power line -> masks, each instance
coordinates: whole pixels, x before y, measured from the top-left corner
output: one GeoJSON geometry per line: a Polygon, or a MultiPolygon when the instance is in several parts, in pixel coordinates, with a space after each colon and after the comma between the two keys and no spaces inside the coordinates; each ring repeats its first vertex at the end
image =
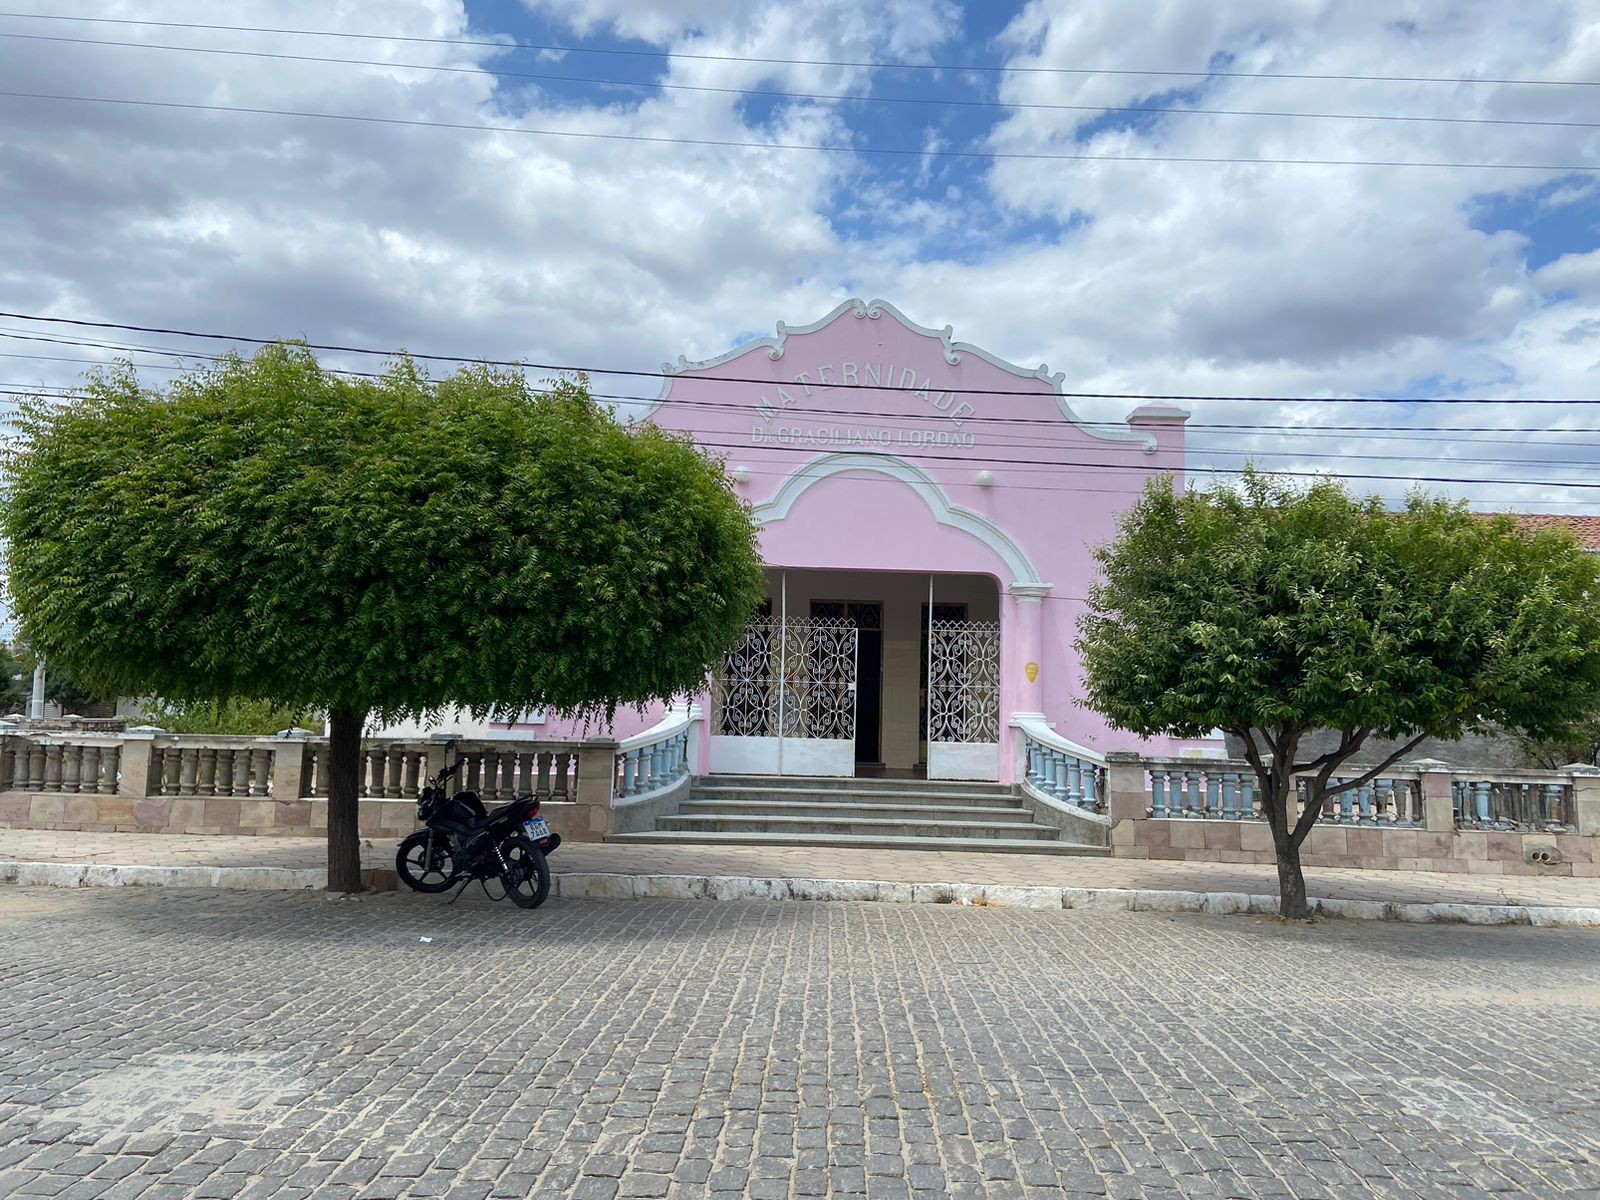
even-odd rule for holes
{"type": "MultiPolygon", "coordinates": [[[[942,455],[896,449],[892,457],[933,460],[951,464],[975,466],[986,465],[1005,468],[1020,465],[1036,465],[1054,468],[1078,468],[1088,471],[1136,471],[1146,475],[1157,473],[1137,463],[1100,462],[942,455]]],[[[1392,474],[1366,474],[1340,472],[1338,478],[1396,483],[1407,482],[1447,483],[1498,486],[1514,486],[1600,489],[1600,481],[1570,481],[1494,479],[1413,475],[1398,477],[1392,474]]],[[[828,450],[827,444],[776,444],[722,443],[697,439],[697,444],[707,448],[759,452],[772,449],[835,453],[847,456],[855,452],[871,458],[873,451],[828,450]]],[[[1186,465],[1180,469],[1186,474],[1198,472],[1213,475],[1238,475],[1242,469],[1186,465]]],[[[1273,475],[1319,479],[1330,477],[1326,472],[1283,470],[1268,472],[1273,475]]]]}
{"type": "Polygon", "coordinates": [[[1547,171],[1561,174],[1600,173],[1600,164],[1462,162],[1458,161],[1109,154],[1080,152],[992,151],[749,141],[571,130],[482,123],[456,122],[233,105],[13,91],[0,91],[0,96],[16,99],[101,105],[120,105],[182,111],[214,112],[485,133],[498,133],[582,140],[769,151],[775,150],[914,158],[937,158],[986,161],[1121,162],[1179,163],[1205,165],[1245,165],[1408,168],[1513,171],[1547,171]]]}
{"type": "MultiPolygon", "coordinates": [[[[1153,472],[1137,463],[1099,462],[928,453],[896,448],[893,457],[905,459],[919,459],[970,466],[986,465],[1010,469],[1018,467],[1073,468],[1099,472],[1134,471],[1146,476],[1153,472]]],[[[1340,478],[1394,483],[1403,482],[1449,483],[1488,486],[1518,486],[1591,489],[1600,487],[1600,482],[1457,477],[1338,472],[1340,478]]],[[[848,454],[850,450],[830,450],[831,442],[761,443],[720,442],[697,437],[697,444],[707,449],[760,453],[772,449],[848,454]]],[[[1186,463],[1182,469],[1186,474],[1237,475],[1243,468],[1217,467],[1186,463]]],[[[1283,469],[1269,472],[1288,477],[1325,478],[1330,473],[1283,469]]],[[[1384,457],[1380,456],[1302,456],[1292,457],[1384,457]]],[[[1249,458],[1249,452],[1235,452],[1249,458]]]]}
{"type": "MultiPolygon", "coordinates": [[[[1321,450],[1234,449],[1225,447],[1197,447],[1191,444],[1186,447],[1188,455],[1226,455],[1246,458],[1271,457],[1301,460],[1366,460],[1390,462],[1413,459],[1417,456],[1400,450],[1387,454],[1321,450]]],[[[1058,440],[1042,440],[1001,431],[985,435],[997,438],[1002,445],[1028,449],[1048,450],[1068,447],[1068,443],[1058,440]]],[[[1475,465],[1513,466],[1527,464],[1527,458],[1495,458],[1449,457],[1436,460],[1475,465]]],[[[1522,446],[1533,445],[1569,446],[1569,441],[1533,442],[1522,439],[1500,442],[1489,439],[1472,439],[1469,445],[1501,444],[1522,446]]],[[[95,364],[100,360],[54,356],[21,355],[0,353],[0,358],[15,358],[95,364]]],[[[1403,438],[1408,444],[1424,443],[1432,445],[1455,446],[1463,444],[1458,439],[1415,437],[1403,438]]],[[[1589,469],[1586,463],[1545,462],[1546,466],[1579,470],[1589,469]]],[[[186,367],[144,363],[136,365],[143,368],[177,372],[186,367]]],[[[590,393],[593,399],[616,399],[610,395],[590,393]]],[[[376,377],[374,373],[350,372],[357,376],[376,377]]],[[[861,416],[884,416],[862,412],[861,416]]]]}
{"type": "Polygon", "coordinates": [[[944,97],[799,92],[757,88],[724,87],[507,70],[490,65],[456,66],[230,48],[170,45],[138,41],[71,37],[0,31],[0,37],[44,42],[256,58],[269,60],[348,65],[449,74],[488,75],[494,78],[679,92],[748,96],[772,99],[1028,111],[1052,111],[1105,114],[1155,114],[1507,126],[1600,129],[1600,122],[1436,115],[1344,113],[1209,108],[1153,105],[1096,105],[992,100],[944,97]]]}
{"type": "Polygon", "coordinates": [[[1254,72],[1217,70],[1027,66],[975,63],[880,61],[781,58],[699,53],[671,50],[590,47],[500,39],[454,38],[323,30],[30,13],[0,12],[0,17],[201,30],[276,34],[490,48],[499,51],[522,50],[644,58],[747,63],[793,66],[826,66],[873,70],[954,71],[993,74],[1155,76],[1193,78],[1289,79],[1293,80],[1547,86],[1600,86],[1600,80],[1443,76],[1372,75],[1343,73],[1254,72]]]}
{"type": "MultiPolygon", "coordinates": [[[[1472,443],[1571,446],[1573,436],[1600,436],[1600,429],[1564,430],[1547,426],[1531,427],[1495,425],[1423,425],[1325,424],[1311,426],[1268,422],[1208,422],[1191,419],[1184,424],[1187,431],[1208,430],[1281,433],[1299,437],[1344,437],[1348,432],[1376,440],[1413,440],[1418,433],[1476,434],[1487,433],[1564,433],[1562,440],[1547,442],[1524,438],[1504,439],[1471,438],[1472,443]]],[[[0,328],[0,338],[91,348],[101,348],[215,362],[226,356],[183,348],[80,338],[57,337],[0,328]]],[[[967,422],[985,425],[1013,425],[1061,428],[1061,417],[1015,417],[974,414],[963,419],[967,422]]],[[[784,412],[846,417],[877,417],[884,414],[865,409],[795,407],[784,412]]],[[[591,398],[639,404],[656,404],[654,397],[589,390],[591,398]]],[[[700,406],[735,411],[748,411],[748,403],[696,399],[692,402],[700,406]]],[[[1124,420],[1094,420],[1078,417],[1075,424],[1088,428],[1125,429],[1124,420]]],[[[365,378],[381,378],[383,373],[324,367],[329,373],[365,378]]],[[[63,359],[93,365],[111,365],[102,359],[63,359]]],[[[689,399],[668,397],[667,403],[689,403],[689,399]]],[[[1456,442],[1455,437],[1420,441],[1456,442]]],[[[1323,403],[1341,403],[1336,399],[1327,399],[1323,403]]]]}
{"type": "MultiPolygon", "coordinates": [[[[1315,428],[1269,423],[1212,423],[1188,421],[1185,430],[1221,430],[1259,434],[1276,434],[1286,438],[1333,437],[1345,441],[1400,441],[1444,446],[1483,445],[1573,447],[1573,435],[1600,436],[1600,430],[1574,430],[1561,439],[1461,437],[1427,437],[1426,433],[1515,433],[1516,427],[1486,426],[1392,426],[1338,425],[1315,428]]],[[[91,347],[102,345],[135,353],[216,361],[223,356],[153,347],[47,338],[39,340],[91,347]]],[[[966,422],[1005,426],[1018,425],[1073,432],[1061,419],[972,416],[966,422]]],[[[1278,457],[1400,459],[1405,455],[1359,454],[1347,452],[1258,450],[1253,452],[1278,457]]],[[[795,408],[784,411],[830,417],[882,419],[886,414],[870,410],[795,408]]],[[[40,359],[96,366],[112,365],[101,359],[0,353],[0,358],[40,359]]],[[[998,437],[1009,444],[1047,448],[1065,444],[1057,440],[1038,441],[1001,432],[998,437]]],[[[1187,447],[1190,454],[1247,454],[1251,452],[1195,444],[1192,440],[1187,447]]],[[[590,390],[590,398],[603,401],[643,402],[639,397],[590,390]]],[[[382,378],[381,373],[325,367],[330,373],[361,378],[382,378]]],[[[749,411],[749,404],[707,401],[704,406],[729,411],[749,411]]],[[[1124,429],[1126,423],[1079,421],[1079,427],[1124,429]]],[[[135,367],[180,372],[190,367],[136,362],[135,367]]],[[[1526,459],[1460,459],[1449,459],[1458,462],[1516,463],[1526,459]]],[[[72,385],[41,385],[55,391],[72,391],[72,385]]],[[[1543,427],[1524,431],[1529,433],[1560,432],[1543,427]]],[[[27,337],[0,329],[0,337],[27,337]]],[[[22,388],[27,384],[13,383],[0,386],[22,388]]]]}
{"type": "MultiPolygon", "coordinates": [[[[1347,404],[1534,404],[1543,405],[1600,404],[1600,398],[1444,397],[1335,397],[1104,392],[1049,392],[988,388],[938,388],[929,390],[955,395],[1024,396],[1039,399],[1110,399],[1143,401],[1347,404]]],[[[682,377],[684,373],[534,362],[520,359],[498,359],[460,355],[448,355],[298,341],[308,349],[386,357],[404,355],[412,359],[549,371],[561,374],[610,375],[670,380],[682,377]]],[[[258,337],[1,311],[0,319],[8,319],[262,345],[283,345],[290,339],[258,337]]],[[[755,384],[772,388],[798,386],[792,381],[736,376],[695,375],[696,382],[755,384]]],[[[831,391],[903,392],[907,389],[878,384],[854,384],[830,382],[817,385],[831,391]]],[[[632,397],[639,403],[655,403],[650,398],[632,397]]]]}

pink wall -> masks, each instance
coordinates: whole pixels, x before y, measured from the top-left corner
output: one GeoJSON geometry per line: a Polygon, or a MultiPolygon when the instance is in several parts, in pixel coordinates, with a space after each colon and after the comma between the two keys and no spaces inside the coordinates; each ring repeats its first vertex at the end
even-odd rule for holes
{"type": "Polygon", "coordinates": [[[1042,710],[1063,735],[1100,750],[1140,745],[1073,703],[1080,695],[1078,662],[1070,641],[1093,568],[1090,549],[1114,535],[1116,519],[1155,473],[1182,474],[1183,413],[1157,404],[1136,409],[1129,424],[1090,431],[1074,422],[1058,394],[1060,377],[1003,364],[939,331],[917,328],[885,303],[850,301],[813,326],[787,328],[705,364],[683,364],[648,418],[666,428],[686,431],[745,481],[737,486],[762,523],[762,554],[773,567],[981,573],[1000,584],[1005,712],[1042,710]],[[1040,583],[1051,586],[1032,611],[1006,589],[1040,583]],[[1022,666],[1037,653],[1039,684],[1029,687],[1022,666]]]}

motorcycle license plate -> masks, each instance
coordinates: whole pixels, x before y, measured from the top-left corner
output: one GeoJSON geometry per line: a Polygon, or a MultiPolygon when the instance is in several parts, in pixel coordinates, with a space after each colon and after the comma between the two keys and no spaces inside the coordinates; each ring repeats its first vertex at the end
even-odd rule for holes
{"type": "Polygon", "coordinates": [[[524,829],[530,839],[538,841],[551,836],[551,831],[546,820],[542,818],[535,818],[524,821],[524,829]]]}

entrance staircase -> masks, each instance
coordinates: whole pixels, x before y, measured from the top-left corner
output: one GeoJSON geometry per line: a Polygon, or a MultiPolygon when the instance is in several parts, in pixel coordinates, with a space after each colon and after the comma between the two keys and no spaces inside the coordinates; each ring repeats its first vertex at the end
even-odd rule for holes
{"type": "Polygon", "coordinates": [[[1010,787],[1001,784],[907,779],[813,778],[721,775],[697,778],[677,813],[656,818],[654,830],[610,835],[608,842],[696,845],[818,846],[960,852],[1108,855],[1108,847],[1072,842],[1055,826],[1039,823],[1010,787]]]}

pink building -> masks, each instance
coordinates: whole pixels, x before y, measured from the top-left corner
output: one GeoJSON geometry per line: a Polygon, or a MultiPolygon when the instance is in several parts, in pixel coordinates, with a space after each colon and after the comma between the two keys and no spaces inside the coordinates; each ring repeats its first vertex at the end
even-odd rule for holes
{"type": "Polygon", "coordinates": [[[1163,404],[1142,404],[1117,425],[1083,423],[1062,394],[1062,375],[1008,363],[941,330],[919,326],[886,302],[850,300],[809,325],[789,326],[702,363],[679,360],[644,419],[689,435],[723,460],[760,527],[769,602],[699,701],[705,718],[699,772],[820,776],[880,772],[1011,782],[1017,769],[1017,724],[1041,721],[1092,753],[1134,744],[1081,705],[1080,671],[1072,640],[1093,570],[1091,548],[1113,536],[1117,519],[1154,474],[1182,475],[1186,412],[1163,404]]]}
{"type": "MultiPolygon", "coordinates": [[[[942,330],[917,325],[886,302],[849,300],[809,325],[787,326],[707,361],[670,363],[660,396],[633,418],[684,432],[723,462],[758,523],[767,573],[767,603],[696,701],[699,715],[690,756],[696,775],[830,776],[901,775],[1009,783],[1040,773],[1067,797],[1109,749],[1139,749],[1140,740],[1113,732],[1085,706],[1073,638],[1095,568],[1091,550],[1114,535],[1116,522],[1154,475],[1183,476],[1185,411],[1158,402],[1139,405],[1122,422],[1086,424],[1073,413],[1058,373],[1011,364],[942,330]],[[1053,759],[1029,761],[1030,746],[1053,759]]],[[[451,723],[457,733],[572,738],[595,733],[543,714],[527,714],[512,727],[451,723]]],[[[625,739],[658,725],[663,713],[619,713],[612,735],[625,739]]],[[[1144,748],[1174,752],[1176,744],[1162,741],[1144,748]]]]}

